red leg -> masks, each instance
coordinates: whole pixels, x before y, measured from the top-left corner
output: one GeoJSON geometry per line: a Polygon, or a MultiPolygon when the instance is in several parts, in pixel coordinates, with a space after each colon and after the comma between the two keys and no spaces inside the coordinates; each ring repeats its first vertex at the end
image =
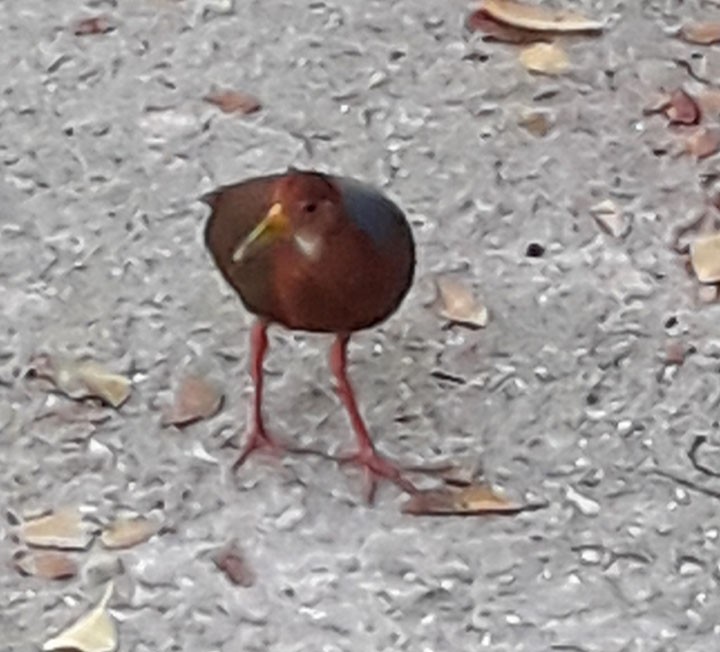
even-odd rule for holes
{"type": "Polygon", "coordinates": [[[400,470],[396,465],[379,455],[376,451],[358,408],[353,388],[347,376],[347,346],[349,339],[349,335],[339,334],[331,349],[330,360],[330,365],[338,385],[337,390],[340,398],[347,412],[358,443],[358,450],[354,453],[341,458],[341,463],[351,463],[363,466],[366,484],[365,493],[366,498],[369,503],[373,501],[378,479],[384,478],[393,482],[408,493],[413,493],[417,491],[414,485],[402,475],[400,470]]]}
{"type": "Polygon", "coordinates": [[[263,364],[268,345],[267,329],[268,323],[259,319],[253,326],[251,332],[251,352],[250,371],[254,386],[254,395],[252,419],[247,442],[242,452],[233,465],[233,469],[239,468],[253,452],[259,449],[266,448],[276,451],[282,450],[283,446],[269,435],[265,428],[262,410],[262,401],[264,377],[263,372],[263,364]]]}

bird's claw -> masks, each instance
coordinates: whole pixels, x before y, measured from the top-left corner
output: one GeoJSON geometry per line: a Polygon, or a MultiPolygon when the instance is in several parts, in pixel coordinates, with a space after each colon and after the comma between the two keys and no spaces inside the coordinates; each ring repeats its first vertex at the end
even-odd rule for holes
{"type": "Polygon", "coordinates": [[[374,449],[364,449],[351,454],[340,456],[337,460],[341,465],[352,464],[363,467],[365,484],[364,491],[364,496],[368,504],[373,504],[379,480],[384,479],[392,482],[404,491],[410,494],[416,493],[417,489],[414,484],[404,477],[399,467],[393,463],[381,456],[374,449]]]}
{"type": "Polygon", "coordinates": [[[255,427],[251,432],[241,453],[232,466],[233,471],[237,471],[247,460],[254,452],[266,450],[275,455],[278,455],[286,450],[286,446],[270,436],[263,430],[263,429],[255,427]]]}

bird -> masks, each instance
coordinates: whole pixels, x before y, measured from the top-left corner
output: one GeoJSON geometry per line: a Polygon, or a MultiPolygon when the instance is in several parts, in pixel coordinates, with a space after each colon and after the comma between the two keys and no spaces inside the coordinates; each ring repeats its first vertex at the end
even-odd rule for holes
{"type": "Polygon", "coordinates": [[[263,408],[263,365],[268,347],[268,327],[277,325],[293,331],[334,334],[329,356],[329,364],[340,400],[346,411],[357,442],[357,451],[337,458],[341,463],[359,465],[364,472],[365,499],[372,503],[378,481],[385,479],[411,494],[417,490],[397,464],[378,453],[358,407],[354,389],[347,372],[347,347],[352,335],[380,324],[396,312],[412,285],[416,262],[415,244],[410,224],[399,206],[373,186],[351,177],[289,167],[285,172],[250,178],[220,187],[200,197],[212,209],[205,225],[205,244],[220,273],[237,294],[245,308],[256,317],[250,331],[250,373],[254,386],[254,396],[245,446],[232,467],[237,470],[253,452],[263,448],[279,451],[287,448],[266,430],[263,408]]]}

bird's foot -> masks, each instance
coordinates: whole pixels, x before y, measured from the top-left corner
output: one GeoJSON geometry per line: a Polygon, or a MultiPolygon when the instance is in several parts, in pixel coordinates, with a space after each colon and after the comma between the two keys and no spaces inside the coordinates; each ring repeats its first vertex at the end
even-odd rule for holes
{"type": "Polygon", "coordinates": [[[232,468],[235,472],[241,467],[254,452],[265,450],[277,456],[284,452],[287,448],[287,446],[273,438],[263,429],[255,426],[251,431],[242,452],[233,464],[232,468]]]}
{"type": "Polygon", "coordinates": [[[383,479],[391,481],[407,493],[415,494],[418,488],[402,474],[400,467],[378,454],[373,448],[363,448],[354,453],[337,458],[340,465],[353,464],[363,467],[364,475],[364,498],[369,505],[373,503],[379,480],[383,479]]]}

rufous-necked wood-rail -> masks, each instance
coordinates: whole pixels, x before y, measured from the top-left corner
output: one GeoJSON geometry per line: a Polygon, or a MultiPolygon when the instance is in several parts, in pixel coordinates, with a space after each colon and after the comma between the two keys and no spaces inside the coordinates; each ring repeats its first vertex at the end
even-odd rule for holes
{"type": "Polygon", "coordinates": [[[404,477],[399,467],[377,453],[359,411],[352,386],[347,375],[347,344],[352,333],[379,324],[396,310],[411,286],[415,263],[415,248],[410,226],[399,207],[375,188],[350,178],[290,168],[286,173],[257,177],[219,188],[202,198],[212,208],[205,230],[205,242],[222,275],[238,294],[244,306],[258,317],[251,333],[251,372],[255,387],[254,404],[248,439],[234,467],[242,465],[251,453],[261,447],[282,448],[281,444],[267,433],[262,411],[263,363],[268,344],[267,329],[270,324],[279,324],[289,329],[336,334],[330,355],[330,367],[335,377],[339,396],[347,411],[358,442],[358,450],[340,460],[361,465],[365,472],[367,497],[371,501],[378,478],[388,479],[407,491],[414,491],[414,485],[404,477]]]}

